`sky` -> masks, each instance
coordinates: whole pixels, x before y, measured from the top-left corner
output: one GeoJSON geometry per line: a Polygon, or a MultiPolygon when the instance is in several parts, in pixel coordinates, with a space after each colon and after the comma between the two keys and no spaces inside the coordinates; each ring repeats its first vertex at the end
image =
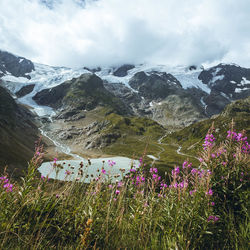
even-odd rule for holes
{"type": "Polygon", "coordinates": [[[40,63],[57,66],[79,67],[114,66],[126,63],[138,64],[142,63],[174,65],[187,65],[214,64],[219,62],[234,63],[250,68],[250,23],[249,19],[250,7],[250,0],[85,0],[35,0],[0,0],[0,49],[8,51],[40,63]]]}

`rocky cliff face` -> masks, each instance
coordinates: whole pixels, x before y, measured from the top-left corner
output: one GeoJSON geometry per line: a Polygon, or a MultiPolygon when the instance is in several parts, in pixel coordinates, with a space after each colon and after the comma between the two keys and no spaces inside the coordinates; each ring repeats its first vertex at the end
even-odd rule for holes
{"type": "Polygon", "coordinates": [[[153,72],[149,75],[142,71],[137,73],[130,79],[129,84],[132,88],[139,92],[139,94],[145,98],[152,100],[152,99],[163,98],[167,97],[169,95],[174,94],[177,90],[181,88],[181,84],[180,83],[175,77],[170,74],[153,72]]]}
{"type": "Polygon", "coordinates": [[[250,69],[239,67],[241,66],[235,65],[220,64],[216,66],[206,70],[204,70],[200,73],[199,78],[203,83],[208,85],[211,90],[211,94],[207,96],[203,99],[207,106],[207,113],[209,116],[220,113],[224,108],[228,104],[235,100],[248,97],[250,94],[250,69]]]}
{"type": "Polygon", "coordinates": [[[30,76],[28,75],[27,74],[34,70],[34,65],[31,61],[26,59],[26,58],[13,55],[13,54],[3,51],[0,50],[0,77],[1,77],[7,74],[10,74],[16,77],[24,77],[30,79],[30,76]]]}
{"type": "Polygon", "coordinates": [[[18,105],[5,88],[0,87],[0,162],[1,170],[3,172],[4,166],[8,165],[8,171],[16,176],[20,175],[33,155],[34,151],[34,143],[38,138],[39,133],[32,114],[28,110],[22,106],[18,105]]]}

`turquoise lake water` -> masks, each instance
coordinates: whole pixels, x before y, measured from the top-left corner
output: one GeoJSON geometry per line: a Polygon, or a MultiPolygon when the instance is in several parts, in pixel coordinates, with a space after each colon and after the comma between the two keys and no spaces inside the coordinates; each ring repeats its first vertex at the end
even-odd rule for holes
{"type": "Polygon", "coordinates": [[[54,166],[53,162],[44,162],[38,169],[41,174],[46,177],[53,179],[69,181],[73,181],[75,180],[84,182],[88,183],[92,180],[98,178],[100,174],[103,178],[111,178],[113,182],[117,180],[121,180],[124,175],[129,172],[129,171],[133,165],[136,169],[139,165],[139,161],[130,159],[131,158],[121,157],[117,156],[117,157],[106,158],[102,158],[90,159],[88,162],[88,159],[80,160],[73,160],[57,161],[57,166],[54,166]],[[108,161],[112,161],[116,163],[111,167],[108,161]],[[68,174],[65,173],[68,171],[68,174]]]}

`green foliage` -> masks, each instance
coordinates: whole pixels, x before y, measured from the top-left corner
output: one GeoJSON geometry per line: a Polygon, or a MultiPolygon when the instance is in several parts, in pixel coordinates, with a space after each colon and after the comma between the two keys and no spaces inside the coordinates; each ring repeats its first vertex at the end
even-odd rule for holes
{"type": "MultiPolygon", "coordinates": [[[[5,184],[7,177],[0,179],[0,249],[42,249],[46,248],[67,249],[117,249],[121,248],[134,249],[247,249],[249,240],[249,220],[248,213],[249,205],[248,188],[249,152],[242,146],[247,145],[245,137],[238,133],[222,142],[217,144],[216,134],[210,130],[204,144],[205,149],[200,152],[201,162],[197,165],[187,161],[180,167],[175,167],[169,176],[160,176],[158,169],[153,165],[147,171],[142,158],[138,169],[131,167],[130,173],[123,177],[122,181],[112,183],[110,178],[103,178],[108,173],[102,172],[99,178],[94,180],[89,184],[77,181],[71,182],[50,180],[46,177],[39,177],[37,169],[41,162],[43,155],[39,146],[29,165],[26,175],[20,183],[14,183],[14,187],[7,191],[5,184]]],[[[138,126],[145,121],[127,120],[113,115],[115,125],[125,127],[138,122],[138,126]]],[[[133,133],[137,132],[136,128],[133,133]]]]}

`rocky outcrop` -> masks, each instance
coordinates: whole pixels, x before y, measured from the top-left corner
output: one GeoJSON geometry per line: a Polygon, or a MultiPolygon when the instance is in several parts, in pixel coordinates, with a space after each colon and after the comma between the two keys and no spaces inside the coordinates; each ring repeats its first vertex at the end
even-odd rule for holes
{"type": "Polygon", "coordinates": [[[34,71],[34,64],[29,60],[23,57],[16,56],[8,52],[2,51],[0,49],[0,77],[6,75],[6,74],[10,74],[16,77],[25,77],[29,79],[30,79],[30,76],[27,74],[30,73],[33,69],[34,71]]]}
{"type": "Polygon", "coordinates": [[[200,74],[198,78],[205,84],[207,84],[212,91],[221,92],[225,94],[233,100],[237,99],[242,97],[242,92],[249,91],[250,87],[250,69],[244,68],[237,65],[225,64],[220,64],[207,70],[203,70],[200,74]]]}
{"type": "Polygon", "coordinates": [[[175,77],[170,74],[164,73],[159,73],[153,72],[149,74],[146,74],[146,73],[142,71],[135,74],[129,82],[129,85],[134,89],[140,93],[144,98],[151,99],[165,98],[169,95],[174,94],[177,90],[182,88],[181,84],[180,83],[175,77]]]}
{"type": "Polygon", "coordinates": [[[127,76],[129,70],[133,69],[134,67],[135,69],[135,66],[130,64],[125,64],[116,69],[113,73],[114,76],[122,77],[127,76]]]}
{"type": "Polygon", "coordinates": [[[201,106],[196,102],[194,98],[186,93],[175,95],[170,95],[166,98],[160,102],[153,103],[151,108],[152,114],[152,119],[156,121],[165,126],[170,127],[175,129],[184,127],[201,120],[207,118],[201,106]]]}
{"type": "Polygon", "coordinates": [[[117,97],[124,102],[127,107],[132,110],[133,114],[136,115],[143,116],[148,114],[150,113],[146,110],[149,106],[149,104],[145,102],[145,100],[136,92],[124,85],[125,84],[119,83],[114,84],[108,83],[104,83],[105,88],[110,92],[112,93],[117,97]]]}
{"type": "Polygon", "coordinates": [[[35,86],[35,84],[29,84],[31,85],[27,85],[23,87],[18,91],[14,94],[19,98],[20,98],[32,92],[35,86]]]}

